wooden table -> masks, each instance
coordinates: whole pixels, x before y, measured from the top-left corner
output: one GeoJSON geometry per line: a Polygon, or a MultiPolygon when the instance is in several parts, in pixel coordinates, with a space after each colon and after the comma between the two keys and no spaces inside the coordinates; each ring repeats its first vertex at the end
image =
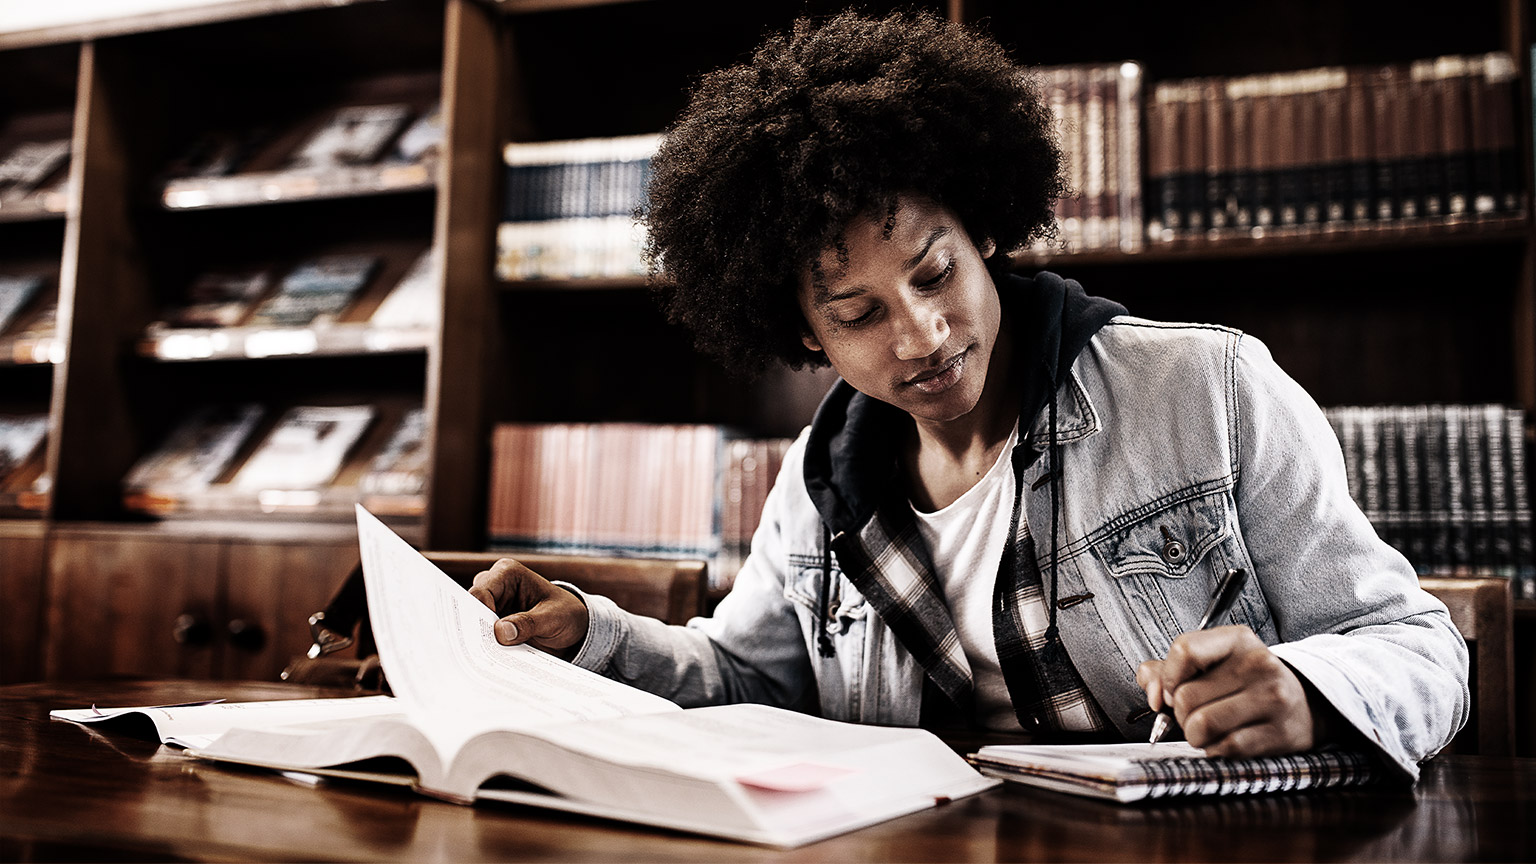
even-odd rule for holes
{"type": "Polygon", "coordinates": [[[1126,807],[1013,785],[798,849],[781,851],[509,805],[457,806],[388,787],[336,783],[314,787],[271,773],[201,763],[149,741],[48,719],[52,708],[160,704],[219,697],[248,700],[326,695],[324,691],[282,684],[117,681],[93,684],[26,684],[0,688],[0,860],[258,860],[819,861],[1329,861],[1536,861],[1536,760],[1448,755],[1429,764],[1415,790],[1359,789],[1126,807]]]}

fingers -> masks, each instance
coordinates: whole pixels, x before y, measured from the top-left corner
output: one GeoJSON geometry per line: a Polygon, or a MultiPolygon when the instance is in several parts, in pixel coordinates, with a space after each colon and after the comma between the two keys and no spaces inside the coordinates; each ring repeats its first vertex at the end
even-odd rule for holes
{"type": "Polygon", "coordinates": [[[1161,674],[1162,660],[1150,660],[1142,663],[1138,668],[1136,674],[1137,684],[1143,688],[1147,695],[1149,708],[1154,712],[1161,711],[1164,707],[1162,695],[1161,674]]]}
{"type": "Polygon", "coordinates": [[[1302,750],[1314,746],[1313,721],[1305,690],[1296,674],[1244,627],[1226,627],[1178,637],[1160,669],[1160,696],[1170,704],[1189,742],[1216,755],[1258,756],[1302,750]]]}
{"type": "Polygon", "coordinates": [[[509,609],[519,611],[533,605],[546,592],[539,589],[538,582],[548,583],[528,568],[511,558],[504,558],[495,562],[490,568],[475,575],[469,590],[470,595],[498,614],[509,609]],[[525,600],[530,593],[540,596],[525,600]]]}
{"type": "Polygon", "coordinates": [[[589,619],[585,604],[572,593],[555,585],[515,560],[509,558],[500,560],[474,577],[470,594],[502,617],[493,626],[493,632],[500,645],[526,644],[559,656],[573,655],[586,637],[589,619]]]}

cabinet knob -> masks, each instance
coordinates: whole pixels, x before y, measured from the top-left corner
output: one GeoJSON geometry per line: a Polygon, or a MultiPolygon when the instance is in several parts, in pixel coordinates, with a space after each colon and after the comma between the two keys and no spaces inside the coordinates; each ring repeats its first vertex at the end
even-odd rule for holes
{"type": "Polygon", "coordinates": [[[227,627],[231,643],[237,648],[254,653],[261,650],[265,643],[265,635],[263,627],[258,623],[236,618],[229,621],[227,627]]]}
{"type": "Polygon", "coordinates": [[[212,629],[204,615],[189,612],[180,614],[174,621],[172,635],[175,642],[184,646],[195,647],[200,647],[208,644],[212,635],[212,629]]]}

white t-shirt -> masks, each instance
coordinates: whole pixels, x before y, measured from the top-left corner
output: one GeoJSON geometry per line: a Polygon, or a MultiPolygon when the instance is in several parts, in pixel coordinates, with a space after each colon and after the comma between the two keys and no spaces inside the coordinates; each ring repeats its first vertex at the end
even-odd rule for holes
{"type": "Polygon", "coordinates": [[[972,669],[975,685],[977,720],[984,728],[1002,731],[1021,730],[1000,667],[993,632],[993,592],[1005,545],[1009,540],[1008,531],[1015,495],[1015,483],[1010,458],[1019,434],[1016,425],[998,458],[982,479],[947,507],[928,513],[913,507],[919,531],[932,556],[938,580],[956,626],[958,638],[972,669]]]}

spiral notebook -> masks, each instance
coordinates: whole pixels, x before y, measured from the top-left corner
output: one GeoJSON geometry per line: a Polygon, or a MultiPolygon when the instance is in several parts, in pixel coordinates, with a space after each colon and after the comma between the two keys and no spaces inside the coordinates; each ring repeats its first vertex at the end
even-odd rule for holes
{"type": "Polygon", "coordinates": [[[996,745],[983,747],[968,758],[985,775],[1058,791],[1125,802],[1176,796],[1257,794],[1370,783],[1382,777],[1376,762],[1361,752],[1326,749],[1275,757],[1235,758],[1213,757],[1185,742],[1164,742],[1156,744],[1022,745],[996,745]]]}

